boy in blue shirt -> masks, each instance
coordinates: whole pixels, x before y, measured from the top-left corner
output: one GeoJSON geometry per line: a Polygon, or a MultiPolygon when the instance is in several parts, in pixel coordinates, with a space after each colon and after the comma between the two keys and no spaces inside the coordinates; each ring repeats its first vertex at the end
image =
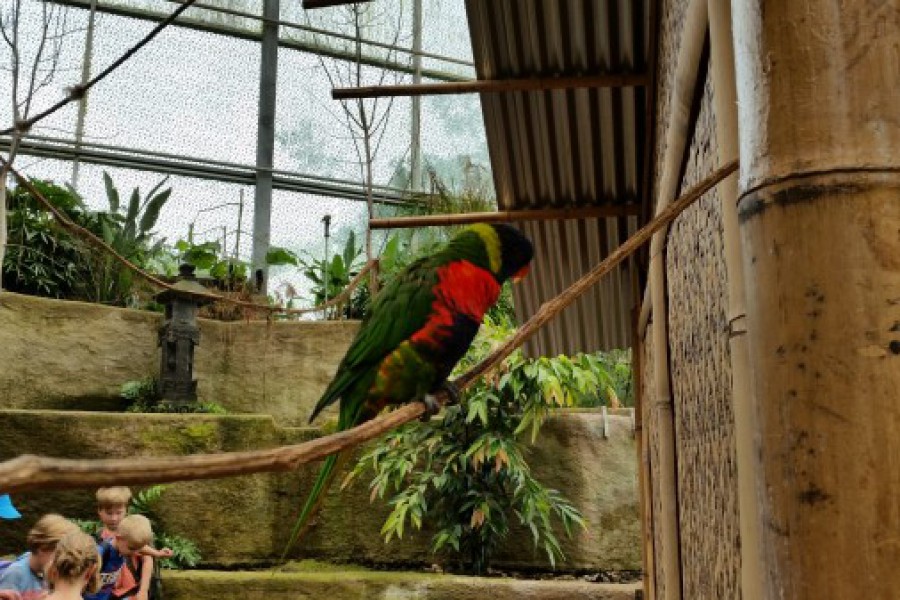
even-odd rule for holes
{"type": "Polygon", "coordinates": [[[100,543],[98,548],[102,562],[100,577],[101,589],[95,594],[85,595],[84,600],[106,600],[136,597],[142,600],[146,600],[146,586],[141,586],[139,581],[134,589],[127,589],[120,595],[113,595],[114,590],[118,592],[121,577],[126,572],[125,565],[126,561],[140,560],[142,556],[147,555],[156,558],[166,558],[172,556],[172,551],[168,549],[156,550],[149,546],[153,537],[152,528],[148,519],[142,515],[129,515],[119,522],[115,532],[100,543]]]}

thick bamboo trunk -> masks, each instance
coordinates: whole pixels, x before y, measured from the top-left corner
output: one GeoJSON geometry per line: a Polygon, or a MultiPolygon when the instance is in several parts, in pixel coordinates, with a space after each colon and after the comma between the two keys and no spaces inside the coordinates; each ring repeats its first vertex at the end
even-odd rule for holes
{"type": "Polygon", "coordinates": [[[759,430],[759,451],[755,458],[764,598],[821,599],[867,598],[893,600],[900,589],[900,240],[900,69],[896,66],[900,34],[896,2],[873,3],[808,0],[794,2],[774,1],[735,3],[733,14],[740,118],[741,201],[740,211],[749,329],[750,378],[759,430]]]}

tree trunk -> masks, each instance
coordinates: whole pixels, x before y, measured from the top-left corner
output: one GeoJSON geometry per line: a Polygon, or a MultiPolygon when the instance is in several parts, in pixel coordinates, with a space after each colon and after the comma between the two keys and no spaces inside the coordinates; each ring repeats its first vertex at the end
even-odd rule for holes
{"type": "Polygon", "coordinates": [[[16,156],[21,138],[21,134],[17,131],[13,131],[11,138],[10,149],[5,163],[0,169],[0,291],[4,290],[3,283],[3,268],[8,240],[8,220],[7,181],[14,161],[16,156]]]}
{"type": "Polygon", "coordinates": [[[894,598],[900,586],[900,330],[900,142],[900,73],[895,62],[900,33],[894,3],[836,3],[824,0],[758,1],[733,4],[740,135],[741,184],[740,221],[746,279],[749,336],[750,380],[758,426],[754,453],[764,599],[894,598]]]}
{"type": "Polygon", "coordinates": [[[8,232],[7,217],[8,205],[6,197],[7,191],[7,183],[8,169],[5,164],[0,170],[0,291],[3,291],[3,266],[5,258],[6,246],[8,239],[8,232]]]}

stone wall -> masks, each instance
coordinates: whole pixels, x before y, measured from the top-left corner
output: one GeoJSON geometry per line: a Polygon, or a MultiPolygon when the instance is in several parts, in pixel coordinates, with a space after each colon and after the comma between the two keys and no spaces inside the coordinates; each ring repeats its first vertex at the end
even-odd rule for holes
{"type": "MultiPolygon", "coordinates": [[[[630,416],[609,416],[607,439],[602,436],[602,418],[597,412],[562,413],[549,421],[528,459],[540,481],[566,495],[585,516],[588,528],[571,539],[560,538],[568,560],[560,569],[638,570],[640,566],[635,454],[630,416]]],[[[0,410],[0,461],[26,453],[72,458],[177,455],[201,452],[249,450],[303,442],[317,435],[316,429],[280,427],[270,417],[151,414],[119,414],[92,412],[10,410],[0,410]]],[[[208,565],[231,566],[270,562],[281,556],[293,522],[318,470],[318,464],[304,466],[297,475],[291,473],[261,474],[219,480],[172,483],[159,504],[159,522],[166,531],[185,535],[197,542],[208,565]]],[[[333,561],[390,565],[429,564],[434,560],[429,550],[430,537],[426,532],[412,533],[386,546],[379,533],[388,509],[383,503],[370,504],[365,476],[342,492],[335,485],[310,531],[291,555],[333,561]]],[[[91,490],[16,494],[15,501],[25,517],[20,521],[4,522],[0,545],[0,555],[21,550],[27,528],[44,512],[59,512],[71,517],[90,518],[95,514],[91,490]]],[[[547,568],[545,555],[534,550],[530,538],[516,531],[497,564],[518,567],[547,568]]]]}
{"type": "MultiPolygon", "coordinates": [[[[119,389],[122,383],[159,373],[157,332],[162,316],[156,313],[77,302],[54,300],[1,292],[0,297],[0,377],[0,408],[120,410],[119,389]]],[[[233,413],[265,413],[286,424],[304,424],[359,325],[355,322],[291,322],[279,321],[223,322],[200,319],[201,341],[194,358],[199,400],[218,403],[233,413]]]]}

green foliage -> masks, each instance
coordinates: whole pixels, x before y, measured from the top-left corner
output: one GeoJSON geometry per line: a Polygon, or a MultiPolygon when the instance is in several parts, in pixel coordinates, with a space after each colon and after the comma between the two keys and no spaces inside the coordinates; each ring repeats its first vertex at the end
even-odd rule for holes
{"type": "Polygon", "coordinates": [[[120,397],[127,402],[126,412],[150,412],[151,407],[157,403],[159,399],[156,380],[152,377],[147,377],[140,380],[128,381],[121,385],[120,392],[120,397]]]}
{"type": "MultiPolygon", "coordinates": [[[[170,198],[171,188],[161,189],[168,178],[164,178],[153,187],[146,196],[142,197],[139,188],[133,189],[126,207],[121,203],[119,192],[107,172],[103,176],[107,195],[108,211],[90,213],[87,228],[97,235],[118,253],[140,268],[146,268],[164,251],[163,240],[155,240],[152,230],[156,225],[161,211],[170,198]]],[[[119,305],[128,304],[135,284],[133,272],[107,254],[98,254],[92,264],[93,301],[119,305]]]]}
{"type": "Polygon", "coordinates": [[[146,516],[152,513],[152,508],[162,496],[165,490],[165,485],[155,485],[138,492],[133,496],[128,511],[129,514],[141,514],[146,516]]]}
{"type": "Polygon", "coordinates": [[[103,524],[98,520],[86,520],[74,518],[70,518],[69,520],[76,524],[84,533],[93,536],[97,536],[103,528],[103,524]]]}
{"type": "MultiPolygon", "coordinates": [[[[431,543],[434,552],[451,552],[463,568],[482,574],[509,531],[511,521],[516,521],[530,531],[535,549],[545,554],[553,567],[564,556],[557,537],[560,529],[568,535],[585,524],[578,510],[557,491],[547,488],[534,478],[525,458],[528,444],[536,441],[543,423],[554,409],[585,403],[610,384],[610,376],[596,356],[525,359],[520,350],[508,357],[497,371],[468,390],[460,405],[446,408],[442,419],[407,425],[391,433],[360,459],[349,479],[371,470],[373,475],[370,485],[372,499],[389,497],[392,510],[381,531],[387,541],[401,537],[411,529],[419,529],[429,520],[437,531],[431,543]]],[[[462,372],[486,356],[511,333],[509,326],[500,326],[489,319],[458,368],[462,372]]]]}
{"type": "MultiPolygon", "coordinates": [[[[184,537],[161,531],[156,534],[156,548],[170,548],[173,552],[173,556],[167,559],[163,559],[159,562],[162,567],[176,569],[192,567],[196,566],[202,558],[196,544],[184,537]]],[[[154,511],[154,507],[166,490],[166,485],[155,485],[138,492],[134,497],[129,508],[129,514],[141,514],[147,517],[154,525],[154,530],[158,530],[156,526],[158,518],[154,511]]]]}
{"type": "Polygon", "coordinates": [[[175,248],[180,254],[180,261],[194,265],[198,270],[207,272],[213,268],[219,260],[221,246],[219,242],[211,241],[195,244],[186,240],[180,240],[175,243],[175,248]]]}
{"type": "MultiPolygon", "coordinates": [[[[312,283],[313,304],[317,305],[341,294],[346,288],[354,277],[358,275],[363,265],[363,247],[357,245],[355,232],[351,231],[341,252],[336,253],[328,259],[312,257],[308,254],[302,257],[295,257],[304,277],[312,283]]],[[[356,289],[349,304],[341,309],[336,307],[325,312],[328,319],[349,318],[355,319],[362,318],[367,302],[368,288],[363,281],[356,289]]]]}
{"type": "Polygon", "coordinates": [[[162,567],[172,569],[181,569],[194,567],[199,563],[202,557],[200,552],[195,543],[185,536],[172,535],[162,532],[156,536],[156,543],[161,548],[170,548],[173,552],[172,558],[161,559],[160,564],[162,567]]]}
{"type": "MultiPolygon", "coordinates": [[[[116,305],[127,305],[132,299],[136,286],[132,273],[117,261],[69,234],[43,209],[24,187],[20,186],[9,192],[9,250],[3,264],[5,286],[12,291],[54,297],[99,302],[116,305]]],[[[121,205],[118,191],[107,173],[103,173],[109,211],[90,211],[84,200],[71,188],[66,189],[45,181],[31,180],[34,187],[69,219],[99,237],[125,258],[139,267],[146,268],[163,253],[162,240],[154,240],[152,230],[171,193],[171,189],[159,191],[165,180],[156,185],[146,197],[142,198],[139,189],[133,190],[126,208],[121,205]]]]}
{"type": "MultiPolygon", "coordinates": [[[[14,292],[56,298],[77,297],[81,295],[82,282],[87,274],[85,263],[86,255],[81,245],[67,234],[48,213],[43,210],[22,186],[8,192],[8,238],[7,251],[2,265],[4,288],[14,292]]],[[[65,189],[47,182],[32,179],[32,184],[57,208],[76,222],[83,221],[86,210],[78,198],[65,189]]]]}
{"type": "Polygon", "coordinates": [[[177,406],[169,402],[163,401],[159,397],[157,381],[151,376],[140,380],[128,381],[121,386],[120,396],[126,403],[126,412],[139,413],[193,413],[216,414],[227,414],[227,410],[219,404],[212,402],[200,402],[185,406],[177,406]]]}
{"type": "Polygon", "coordinates": [[[614,408],[621,406],[629,407],[634,406],[633,376],[630,350],[614,350],[607,352],[600,352],[590,355],[582,355],[577,358],[586,366],[596,371],[605,373],[606,377],[597,393],[580,396],[576,399],[575,406],[584,407],[595,407],[603,405],[614,408]]]}
{"type": "MultiPolygon", "coordinates": [[[[201,277],[206,276],[216,280],[219,288],[232,291],[245,289],[249,284],[248,279],[251,268],[249,262],[233,257],[225,256],[219,241],[209,241],[197,243],[182,239],[176,242],[170,254],[171,258],[169,263],[174,265],[176,270],[179,263],[188,263],[194,265],[197,270],[196,275],[201,277]]],[[[292,252],[280,247],[271,247],[266,258],[268,266],[277,266],[289,264],[296,264],[296,258],[292,252]]]]}
{"type": "MultiPolygon", "coordinates": [[[[201,561],[201,555],[195,543],[185,537],[161,531],[158,526],[158,518],[154,511],[154,507],[163,495],[166,489],[165,485],[155,485],[139,491],[132,499],[128,509],[128,514],[140,514],[146,516],[151,522],[155,535],[154,547],[158,549],[169,548],[173,551],[173,557],[160,560],[160,565],[165,568],[174,569],[182,569],[196,566],[201,561]]],[[[94,520],[71,519],[81,530],[93,536],[98,534],[103,528],[102,522],[94,520]]]]}

